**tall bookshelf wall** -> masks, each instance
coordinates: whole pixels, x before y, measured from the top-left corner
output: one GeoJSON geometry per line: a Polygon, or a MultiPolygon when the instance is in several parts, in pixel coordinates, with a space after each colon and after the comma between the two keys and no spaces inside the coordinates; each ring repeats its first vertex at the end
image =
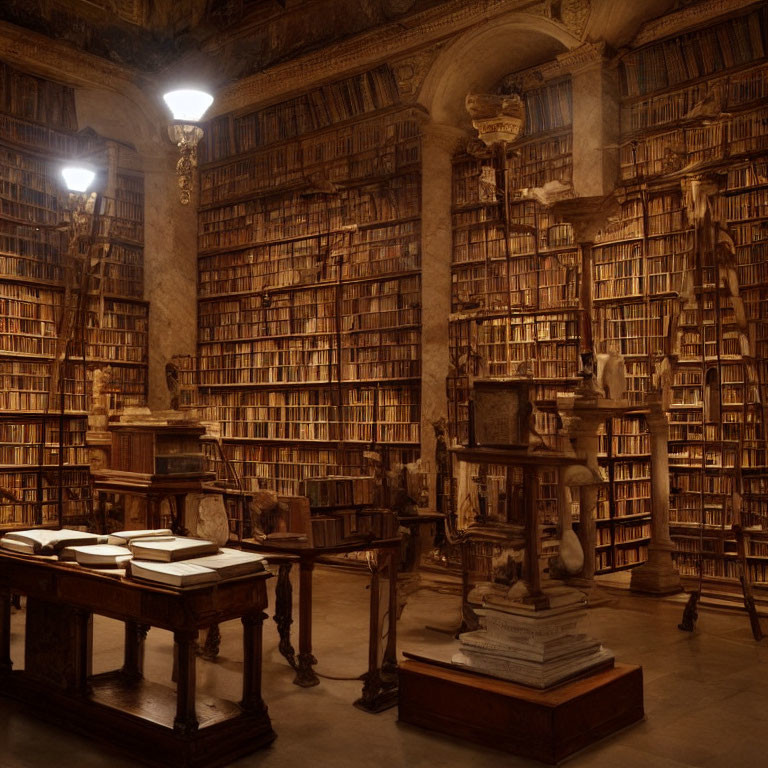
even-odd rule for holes
{"type": "MultiPolygon", "coordinates": [[[[621,127],[617,197],[620,212],[603,226],[591,248],[591,276],[580,275],[580,258],[567,226],[553,220],[536,202],[520,202],[520,188],[568,178],[568,119],[563,117],[563,82],[547,84],[525,95],[529,121],[510,169],[511,255],[506,258],[501,206],[491,187],[502,185],[499,161],[458,155],[454,163],[452,363],[448,400],[452,437],[466,442],[470,378],[526,378],[535,384],[541,435],[551,434],[555,421],[547,412],[555,392],[572,388],[578,369],[580,280],[592,280],[591,326],[596,353],[620,353],[627,368],[628,399],[638,410],[608,421],[602,429],[600,462],[605,480],[597,505],[597,572],[630,567],[645,560],[650,536],[650,439],[644,413],[649,395],[665,386],[668,396],[672,536],[678,547],[677,562],[683,575],[697,576],[700,562],[707,578],[733,579],[737,572],[734,522],[745,528],[749,574],[756,583],[768,583],[768,462],[765,431],[768,388],[768,283],[768,109],[768,8],[757,4],[686,32],[633,50],[620,57],[621,127]],[[707,229],[694,213],[698,184],[706,184],[710,221],[721,221],[719,249],[706,246],[707,229]],[[539,162],[526,174],[528,160],[539,162]]],[[[478,479],[502,522],[511,501],[501,467],[480,470],[478,479]]]]}
{"type": "Polygon", "coordinates": [[[662,360],[670,361],[669,451],[671,496],[671,535],[677,546],[676,562],[683,576],[698,576],[700,566],[706,579],[727,580],[737,578],[737,546],[731,527],[736,522],[746,530],[748,573],[756,583],[768,583],[768,528],[766,434],[766,312],[768,217],[768,8],[760,4],[681,35],[646,45],[623,56],[620,66],[622,101],[621,181],[624,198],[621,217],[595,253],[595,303],[601,346],[625,353],[637,398],[653,387],[662,360]],[[710,185],[709,201],[714,219],[721,213],[721,246],[709,249],[693,212],[691,180],[710,185]],[[625,329],[611,337],[612,326],[625,329]]]}
{"type": "Polygon", "coordinates": [[[198,350],[195,371],[181,374],[197,386],[196,403],[205,418],[219,424],[225,455],[237,467],[247,489],[269,488],[282,493],[299,493],[304,478],[329,474],[367,474],[374,470],[368,452],[378,453],[385,467],[408,462],[418,456],[420,411],[420,350],[421,296],[420,229],[421,193],[419,124],[412,111],[401,106],[392,74],[386,65],[251,113],[219,117],[210,124],[200,172],[198,350]]]}
{"type": "Polygon", "coordinates": [[[141,300],[143,292],[143,201],[142,178],[117,174],[114,197],[102,197],[103,206],[117,209],[114,231],[101,231],[98,236],[102,258],[99,273],[91,286],[85,322],[71,341],[62,373],[61,396],[48,394],[63,304],[68,248],[66,198],[58,178],[63,159],[104,153],[100,140],[91,134],[77,134],[73,89],[26,74],[0,62],[0,275],[0,529],[87,522],[90,496],[86,433],[92,370],[109,364],[116,372],[113,378],[113,405],[118,406],[126,400],[123,389],[129,383],[142,390],[136,402],[145,398],[146,332],[147,307],[141,300]],[[128,352],[125,343],[133,331],[134,352],[128,352]]]}
{"type": "MultiPolygon", "coordinates": [[[[468,443],[470,387],[472,379],[525,380],[533,385],[536,404],[536,428],[550,447],[558,447],[558,419],[555,409],[556,394],[574,387],[578,381],[579,358],[581,254],[573,239],[572,226],[557,218],[526,191],[555,181],[569,186],[572,176],[571,79],[561,78],[524,93],[527,120],[523,136],[504,160],[497,152],[459,153],[453,162],[453,190],[452,312],[449,325],[451,369],[447,384],[450,438],[462,444],[468,443]],[[509,175],[509,227],[504,220],[504,164],[509,175]],[[504,244],[509,231],[509,252],[504,244]]],[[[458,500],[457,523],[461,529],[472,525],[479,508],[482,518],[494,523],[511,523],[518,519],[522,477],[516,469],[492,465],[476,467],[476,484],[484,500],[471,509],[458,500]]],[[[467,564],[470,573],[487,580],[498,541],[479,537],[470,543],[467,564]]],[[[540,475],[540,521],[547,527],[557,523],[557,477],[544,471],[540,475]]]]}

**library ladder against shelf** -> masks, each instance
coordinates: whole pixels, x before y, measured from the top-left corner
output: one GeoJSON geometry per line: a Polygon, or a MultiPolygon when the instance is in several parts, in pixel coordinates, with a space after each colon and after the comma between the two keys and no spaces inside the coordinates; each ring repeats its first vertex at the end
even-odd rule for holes
{"type": "Polygon", "coordinates": [[[27,703],[39,715],[117,748],[140,761],[163,768],[212,768],[222,766],[271,742],[275,736],[261,696],[262,625],[267,604],[266,572],[185,590],[146,584],[42,558],[0,553],[0,693],[27,703]],[[207,695],[204,701],[195,701],[195,645],[199,628],[241,617],[243,628],[243,695],[239,704],[207,695]],[[125,653],[122,669],[91,676],[92,617],[94,613],[125,622],[125,653]],[[177,665],[177,690],[142,678],[143,642],[150,625],[173,631],[177,665]],[[10,634],[10,604],[12,592],[27,595],[24,670],[12,670],[10,634]]]}
{"type": "Polygon", "coordinates": [[[312,650],[312,578],[315,562],[325,557],[349,552],[373,550],[376,556],[371,561],[369,647],[368,670],[363,677],[364,682],[362,696],[355,704],[366,711],[378,712],[395,705],[397,693],[396,630],[397,612],[397,581],[401,542],[400,537],[363,542],[356,542],[333,547],[313,547],[299,543],[257,542],[251,539],[244,539],[241,547],[265,553],[273,563],[279,564],[279,574],[276,588],[275,619],[280,637],[279,651],[296,671],[294,683],[303,687],[313,687],[321,682],[313,667],[317,662],[312,650]],[[292,622],[292,587],[290,581],[291,566],[298,560],[300,571],[299,615],[299,654],[296,654],[291,642],[290,630],[292,622]]]}

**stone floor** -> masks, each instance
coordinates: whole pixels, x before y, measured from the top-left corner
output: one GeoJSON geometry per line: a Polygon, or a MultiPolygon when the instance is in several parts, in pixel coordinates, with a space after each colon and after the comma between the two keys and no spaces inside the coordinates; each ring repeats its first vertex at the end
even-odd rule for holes
{"type": "MultiPolygon", "coordinates": [[[[768,765],[768,640],[753,642],[746,615],[702,611],[695,634],[681,633],[676,627],[681,615],[681,604],[617,593],[614,603],[590,611],[589,631],[604,641],[620,661],[641,664],[644,670],[646,719],[568,760],[569,768],[759,768],[768,765]]],[[[361,688],[358,681],[324,679],[319,686],[305,690],[292,685],[293,674],[277,651],[277,634],[270,620],[265,633],[264,694],[278,738],[272,746],[232,764],[236,767],[376,768],[522,768],[541,764],[397,723],[396,708],[375,716],[351,707],[361,688]]],[[[320,569],[315,572],[315,647],[319,672],[334,677],[353,677],[365,670],[367,646],[367,580],[358,574],[320,569]]],[[[134,768],[135,764],[83,738],[37,721],[33,713],[0,699],[0,768],[134,768]]],[[[450,627],[458,618],[458,597],[424,589],[411,597],[399,626],[399,649],[447,656],[455,642],[448,635],[425,627],[450,627]]],[[[239,621],[224,624],[221,657],[215,662],[200,662],[198,691],[238,699],[242,656],[239,621]]],[[[98,672],[120,666],[122,630],[117,622],[96,617],[94,671],[98,672]]],[[[146,676],[159,681],[170,680],[171,644],[169,633],[152,629],[148,642],[146,676]]],[[[13,657],[17,667],[23,660],[23,613],[14,613],[13,657]]]]}

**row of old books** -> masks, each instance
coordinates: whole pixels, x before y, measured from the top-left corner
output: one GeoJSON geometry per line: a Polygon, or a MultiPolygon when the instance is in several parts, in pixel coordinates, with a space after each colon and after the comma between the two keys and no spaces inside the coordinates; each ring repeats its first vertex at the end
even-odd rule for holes
{"type": "Polygon", "coordinates": [[[21,71],[2,61],[0,65],[0,111],[4,113],[60,130],[67,131],[77,131],[74,89],[21,71]]]}
{"type": "Polygon", "coordinates": [[[90,479],[88,470],[69,467],[60,470],[57,464],[49,467],[30,466],[26,470],[20,466],[0,469],[0,485],[4,492],[0,499],[0,529],[16,528],[20,526],[53,525],[58,524],[58,503],[60,494],[65,498],[71,516],[85,518],[90,502],[90,479]]]}
{"type": "Polygon", "coordinates": [[[304,285],[352,280],[385,278],[392,274],[417,271],[420,266],[420,242],[417,234],[418,224],[412,220],[393,225],[378,226],[347,233],[345,242],[341,243],[341,232],[329,237],[337,242],[334,248],[337,255],[333,260],[327,257],[328,235],[320,234],[250,248],[202,256],[199,261],[200,297],[245,293],[263,293],[304,285]]]}
{"type": "Polygon", "coordinates": [[[393,73],[388,65],[382,65],[373,69],[310,91],[298,97],[249,113],[235,117],[227,115],[212,121],[201,148],[202,162],[210,162],[279,142],[283,142],[350,119],[397,104],[399,96],[393,73]]]}
{"type": "MultiPolygon", "coordinates": [[[[253,198],[247,202],[201,210],[199,214],[198,247],[201,252],[262,245],[266,243],[322,236],[338,241],[348,232],[350,238],[355,228],[370,227],[413,217],[419,214],[421,185],[419,174],[413,173],[394,177],[385,184],[361,185],[341,189],[328,200],[315,195],[294,193],[284,196],[253,198]]],[[[336,242],[335,248],[350,248],[349,243],[336,242]]]]}
{"type": "Polygon", "coordinates": [[[761,107],[736,115],[727,114],[716,120],[712,119],[702,126],[675,127],[638,139],[633,139],[622,145],[620,153],[621,179],[625,181],[651,178],[688,168],[692,170],[699,166],[727,160],[733,158],[739,160],[742,156],[765,150],[768,145],[768,130],[766,126],[767,108],[761,107]]]}
{"type": "Polygon", "coordinates": [[[202,392],[196,403],[205,419],[219,422],[223,438],[254,439],[314,440],[329,441],[345,440],[372,442],[418,442],[419,428],[419,391],[411,387],[358,388],[344,387],[341,391],[321,389],[272,391],[266,390],[216,393],[202,392]]]}
{"type": "Polygon", "coordinates": [[[326,131],[321,134],[284,143],[262,150],[253,151],[230,162],[204,167],[201,171],[201,205],[208,206],[222,203],[230,199],[250,194],[273,195],[276,190],[305,186],[308,178],[319,175],[332,182],[360,182],[372,177],[386,178],[409,169],[418,164],[421,156],[417,124],[408,114],[394,113],[348,127],[326,131]]]}
{"type": "MultiPolygon", "coordinates": [[[[266,487],[275,490],[278,494],[293,495],[300,494],[304,480],[329,474],[358,475],[364,474],[370,463],[365,455],[370,446],[341,445],[336,447],[324,446],[320,447],[307,443],[284,446],[266,443],[240,442],[224,442],[224,451],[228,459],[238,469],[246,490],[253,491],[266,487]]],[[[377,447],[385,461],[385,466],[403,465],[415,460],[419,450],[409,447],[381,446],[377,447]]]]}
{"type": "Polygon", "coordinates": [[[722,99],[722,107],[724,111],[731,112],[737,109],[768,98],[768,68],[760,66],[711,78],[684,88],[666,92],[640,100],[634,100],[624,103],[621,110],[622,134],[627,134],[659,127],[685,119],[695,107],[710,97],[717,95],[722,99]]]}
{"type": "MultiPolygon", "coordinates": [[[[49,387],[51,371],[51,361],[41,362],[9,359],[0,361],[0,411],[6,412],[31,411],[41,412],[54,407],[49,396],[49,387]]],[[[76,411],[81,412],[86,411],[86,388],[84,383],[82,366],[70,365],[63,370],[64,407],[66,412],[76,411]]],[[[55,404],[56,411],[60,408],[60,401],[55,404]]]]}
{"type": "MultiPolygon", "coordinates": [[[[573,172],[572,151],[572,133],[568,131],[558,136],[532,140],[522,144],[508,160],[509,188],[513,190],[542,187],[548,182],[557,181],[565,185],[571,182],[573,172]]],[[[454,159],[452,181],[452,201],[454,208],[476,206],[493,209],[503,200],[503,169],[498,168],[488,159],[481,160],[460,156],[454,159]]]]}
{"type": "Polygon", "coordinates": [[[763,58],[766,54],[766,28],[768,24],[767,12],[764,7],[712,26],[682,34],[675,38],[651,44],[623,56],[620,65],[620,80],[624,96],[639,96],[680,84],[763,58]]]}

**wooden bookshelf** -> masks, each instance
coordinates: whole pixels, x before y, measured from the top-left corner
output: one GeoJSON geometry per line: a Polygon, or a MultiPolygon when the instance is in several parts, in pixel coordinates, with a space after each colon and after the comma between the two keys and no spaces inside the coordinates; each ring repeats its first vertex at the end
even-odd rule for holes
{"type": "Polygon", "coordinates": [[[600,488],[597,507],[596,573],[605,573],[631,567],[645,561],[650,537],[651,503],[650,454],[650,437],[642,414],[629,414],[608,420],[601,431],[599,461],[605,484],[600,488]]]}
{"type": "Polygon", "coordinates": [[[763,4],[757,4],[696,28],[625,53],[620,60],[622,134],[620,156],[624,201],[621,216],[607,233],[612,242],[595,248],[595,295],[601,344],[627,355],[633,399],[638,403],[649,389],[657,362],[666,354],[672,362],[669,411],[670,521],[680,575],[724,579],[737,578],[736,545],[730,526],[739,522],[748,532],[748,569],[754,582],[767,581],[761,558],[768,535],[768,510],[763,496],[767,476],[765,395],[768,370],[763,363],[766,316],[765,240],[768,233],[767,165],[768,125],[765,99],[768,86],[768,12],[763,4]],[[713,218],[720,218],[723,248],[718,255],[702,241],[682,179],[696,175],[713,188],[709,198],[713,218]]]}
{"type": "Polygon", "coordinates": [[[90,491],[85,433],[93,370],[111,365],[113,374],[109,388],[112,407],[146,402],[147,306],[143,300],[143,176],[122,170],[113,161],[100,176],[100,227],[95,240],[100,266],[88,288],[90,294],[83,325],[71,339],[61,377],[61,392],[50,396],[50,383],[65,295],[68,211],[58,175],[62,161],[78,156],[107,157],[104,140],[91,133],[75,133],[77,126],[73,89],[36,78],[0,62],[0,122],[3,138],[0,144],[0,412],[0,487],[6,492],[0,500],[0,528],[87,523],[90,491]]]}
{"type": "Polygon", "coordinates": [[[420,199],[421,191],[419,122],[413,111],[400,105],[391,71],[385,65],[259,110],[217,117],[209,127],[200,173],[198,354],[180,365],[182,404],[200,408],[204,419],[219,423],[225,454],[242,477],[245,489],[270,488],[287,495],[298,494],[304,479],[328,475],[367,475],[371,466],[366,451],[379,452],[385,465],[411,462],[419,452],[421,327],[420,199]]]}

